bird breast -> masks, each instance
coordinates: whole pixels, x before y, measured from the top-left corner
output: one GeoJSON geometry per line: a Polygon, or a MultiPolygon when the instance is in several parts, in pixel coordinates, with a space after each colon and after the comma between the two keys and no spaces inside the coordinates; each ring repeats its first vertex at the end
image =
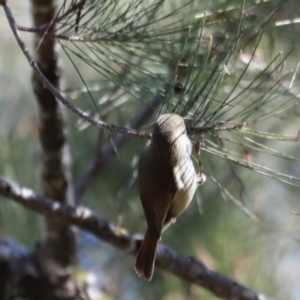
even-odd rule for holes
{"type": "Polygon", "coordinates": [[[193,197],[197,187],[197,175],[191,158],[188,155],[185,160],[181,161],[179,164],[174,167],[174,175],[177,187],[177,189],[172,202],[170,209],[170,213],[174,218],[181,214],[184,211],[191,201],[193,197]]]}

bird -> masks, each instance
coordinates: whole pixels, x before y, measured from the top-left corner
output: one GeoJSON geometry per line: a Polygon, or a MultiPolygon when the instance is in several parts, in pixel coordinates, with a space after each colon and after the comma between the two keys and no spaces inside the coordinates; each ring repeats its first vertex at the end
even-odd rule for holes
{"type": "Polygon", "coordinates": [[[198,185],[205,181],[205,175],[199,176],[196,172],[191,156],[193,147],[191,142],[187,134],[184,120],[179,114],[168,113],[160,116],[154,124],[150,144],[146,146],[140,155],[138,163],[138,177],[139,193],[147,225],[147,229],[144,237],[137,254],[135,264],[135,271],[140,276],[144,276],[147,280],[151,281],[153,275],[156,250],[163,231],[166,230],[171,223],[175,222],[176,218],[187,208],[193,197],[198,185]]]}

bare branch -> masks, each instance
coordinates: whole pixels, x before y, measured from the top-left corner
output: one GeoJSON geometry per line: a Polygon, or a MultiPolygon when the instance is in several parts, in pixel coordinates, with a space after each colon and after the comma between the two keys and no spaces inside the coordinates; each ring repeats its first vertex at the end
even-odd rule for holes
{"type": "MultiPolygon", "coordinates": [[[[136,254],[139,242],[138,238],[129,234],[126,230],[117,228],[106,220],[98,217],[89,209],[82,207],[73,207],[65,204],[61,204],[51,199],[36,195],[33,191],[27,188],[21,187],[16,183],[2,177],[0,177],[0,195],[15,201],[27,208],[43,215],[52,217],[76,226],[93,234],[99,238],[124,251],[131,254],[136,254]]],[[[185,257],[178,254],[173,250],[163,245],[159,245],[156,261],[157,266],[185,280],[203,287],[218,297],[225,299],[250,300],[267,300],[267,297],[246,288],[232,280],[220,274],[210,270],[201,263],[192,258],[185,257]]]]}

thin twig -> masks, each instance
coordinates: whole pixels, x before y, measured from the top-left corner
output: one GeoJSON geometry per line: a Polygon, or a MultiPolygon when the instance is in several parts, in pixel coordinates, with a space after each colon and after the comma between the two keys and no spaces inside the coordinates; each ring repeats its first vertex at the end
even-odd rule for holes
{"type": "Polygon", "coordinates": [[[187,132],[189,136],[199,134],[207,133],[213,131],[229,131],[242,129],[245,124],[239,123],[240,124],[235,124],[231,126],[220,126],[215,124],[210,126],[202,127],[198,127],[190,126],[192,127],[187,127],[187,132]]]}
{"type": "MultiPolygon", "coordinates": [[[[71,6],[65,13],[60,16],[57,16],[53,21],[57,22],[56,23],[61,21],[62,20],[70,14],[78,10],[78,9],[82,10],[82,8],[84,5],[86,1],[87,0],[81,0],[81,1],[71,6]]],[[[50,25],[48,23],[38,27],[29,27],[18,25],[17,26],[18,30],[26,32],[40,33],[44,33],[46,28],[50,25]]],[[[51,35],[50,32],[49,35],[51,35]]]]}
{"type": "Polygon", "coordinates": [[[78,7],[76,18],[75,25],[76,23],[75,28],[75,34],[79,33],[78,32],[79,26],[81,15],[82,10],[86,2],[86,0],[82,0],[79,4],[81,4],[78,7]]]}
{"type": "MultiPolygon", "coordinates": [[[[129,234],[125,229],[121,229],[116,230],[116,226],[97,216],[89,209],[82,207],[74,207],[56,202],[55,200],[36,195],[34,191],[27,188],[21,187],[16,183],[2,177],[0,177],[0,195],[6,198],[11,199],[29,209],[45,216],[56,218],[61,221],[74,225],[93,234],[100,239],[128,253],[133,254],[137,252],[139,238],[129,234]]],[[[251,300],[268,300],[266,296],[259,294],[216,272],[210,270],[201,263],[192,258],[182,256],[168,247],[163,245],[159,245],[156,262],[157,266],[177,276],[182,279],[200,286],[208,290],[216,296],[224,299],[251,300]]]]}

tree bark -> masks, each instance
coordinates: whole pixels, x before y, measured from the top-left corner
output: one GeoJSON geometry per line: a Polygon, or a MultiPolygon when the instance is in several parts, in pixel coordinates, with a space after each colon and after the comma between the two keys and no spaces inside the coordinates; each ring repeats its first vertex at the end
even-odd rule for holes
{"type": "MultiPolygon", "coordinates": [[[[39,107],[39,131],[40,141],[42,148],[42,168],[41,177],[44,196],[54,199],[61,203],[66,203],[70,205],[74,205],[74,200],[70,169],[71,162],[70,151],[66,138],[66,129],[62,107],[51,93],[43,84],[33,72],[32,79],[33,88],[39,107]]],[[[50,256],[58,263],[63,266],[69,266],[76,258],[76,233],[71,227],[57,220],[54,220],[50,217],[46,217],[46,229],[45,248],[50,256]]],[[[59,57],[59,46],[55,39],[48,38],[41,33],[34,34],[34,45],[35,59],[40,69],[53,86],[60,90],[61,84],[60,82],[61,64],[59,57]]],[[[35,27],[39,27],[48,23],[47,31],[51,32],[55,30],[56,23],[55,19],[57,12],[57,2],[54,0],[32,0],[31,3],[33,23],[35,27]]]]}

